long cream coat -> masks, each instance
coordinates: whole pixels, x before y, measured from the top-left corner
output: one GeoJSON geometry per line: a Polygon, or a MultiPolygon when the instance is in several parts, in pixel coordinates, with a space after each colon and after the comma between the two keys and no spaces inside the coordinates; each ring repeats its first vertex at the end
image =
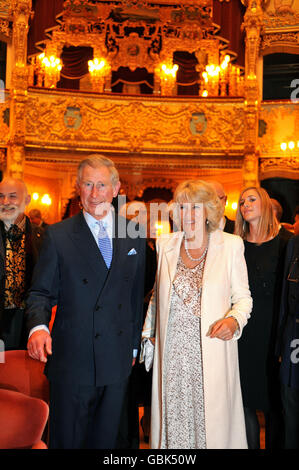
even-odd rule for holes
{"type": "MultiPolygon", "coordinates": [[[[241,449],[247,447],[243,408],[239,377],[237,338],[241,336],[243,328],[246,324],[252,308],[252,301],[248,285],[247,271],[244,255],[244,249],[243,242],[240,237],[217,230],[211,233],[209,246],[204,270],[201,307],[201,329],[205,409],[206,443],[208,449],[241,449]],[[239,324],[240,332],[236,338],[226,341],[206,336],[212,324],[226,316],[234,316],[239,324]]],[[[148,310],[143,331],[143,338],[155,337],[155,348],[153,368],[151,429],[151,440],[150,447],[154,449],[161,447],[161,428],[163,356],[169,315],[171,286],[174,278],[182,240],[183,232],[177,232],[160,237],[157,242],[158,261],[156,282],[154,292],[148,310]]]]}

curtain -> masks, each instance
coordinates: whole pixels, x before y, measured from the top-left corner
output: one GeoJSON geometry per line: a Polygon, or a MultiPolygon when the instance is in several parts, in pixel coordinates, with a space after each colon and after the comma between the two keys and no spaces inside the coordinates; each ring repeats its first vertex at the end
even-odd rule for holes
{"type": "Polygon", "coordinates": [[[46,30],[55,26],[57,27],[56,16],[63,11],[63,6],[64,0],[32,0],[32,9],[34,12],[34,16],[32,20],[30,20],[30,26],[28,36],[28,54],[29,56],[40,52],[38,48],[36,47],[36,43],[43,40],[47,38],[45,31],[46,30]]]}
{"type": "MultiPolygon", "coordinates": [[[[229,41],[229,49],[239,54],[236,62],[240,65],[244,65],[245,46],[244,45],[244,33],[241,33],[240,28],[243,21],[243,17],[246,9],[242,4],[240,0],[231,0],[227,1],[213,0],[213,21],[221,28],[218,34],[229,41]]],[[[56,16],[63,11],[63,0],[33,0],[33,9],[35,13],[33,20],[31,20],[28,38],[28,56],[37,52],[36,43],[45,39],[46,35],[45,30],[57,25],[56,16]]],[[[92,49],[87,47],[69,47],[64,49],[62,55],[63,67],[58,87],[77,89],[79,88],[79,79],[88,71],[87,61],[92,58],[91,53],[92,49]]],[[[198,85],[194,83],[198,77],[195,67],[197,62],[195,56],[186,52],[175,52],[175,61],[179,66],[177,81],[183,85],[178,85],[178,94],[185,94],[194,95],[198,94],[198,85]],[[189,83],[191,83],[187,86],[183,86],[189,83]]],[[[150,86],[145,83],[140,83],[140,89],[141,93],[151,93],[153,84],[152,75],[147,73],[146,69],[138,69],[134,72],[130,72],[129,68],[124,68],[113,74],[112,81],[115,85],[113,91],[121,91],[123,87],[123,82],[139,82],[146,81],[150,86]]]]}
{"type": "Polygon", "coordinates": [[[218,34],[229,41],[229,45],[228,48],[238,54],[236,62],[239,65],[244,66],[245,60],[245,41],[244,43],[245,36],[244,32],[241,32],[241,27],[246,9],[240,0],[231,0],[227,1],[213,0],[213,22],[220,26],[221,28],[218,34]]]}
{"type": "Polygon", "coordinates": [[[89,47],[77,47],[71,46],[69,47],[64,47],[61,55],[61,59],[63,66],[60,76],[60,80],[57,85],[58,88],[64,88],[79,89],[79,80],[85,76],[88,72],[88,61],[93,59],[93,48],[89,47]]]}

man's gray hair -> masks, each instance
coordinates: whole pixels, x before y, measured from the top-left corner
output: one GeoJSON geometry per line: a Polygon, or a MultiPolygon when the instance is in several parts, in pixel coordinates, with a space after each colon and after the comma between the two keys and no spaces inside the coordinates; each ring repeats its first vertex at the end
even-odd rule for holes
{"type": "Polygon", "coordinates": [[[83,168],[89,166],[95,169],[105,166],[104,167],[108,168],[110,174],[112,186],[115,187],[119,180],[119,175],[118,171],[115,166],[114,162],[110,159],[100,154],[93,154],[88,157],[80,162],[78,166],[77,177],[77,183],[79,184],[82,176],[83,168]]]}

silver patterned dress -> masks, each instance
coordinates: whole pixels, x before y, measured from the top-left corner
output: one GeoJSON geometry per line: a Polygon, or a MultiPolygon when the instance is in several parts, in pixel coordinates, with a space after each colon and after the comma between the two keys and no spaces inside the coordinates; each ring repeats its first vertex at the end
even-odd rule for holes
{"type": "Polygon", "coordinates": [[[204,401],[201,340],[200,315],[201,288],[205,258],[194,268],[187,268],[180,257],[178,261],[176,276],[173,282],[171,296],[171,303],[167,331],[163,367],[162,430],[162,436],[161,449],[206,449],[206,443],[204,401]]]}

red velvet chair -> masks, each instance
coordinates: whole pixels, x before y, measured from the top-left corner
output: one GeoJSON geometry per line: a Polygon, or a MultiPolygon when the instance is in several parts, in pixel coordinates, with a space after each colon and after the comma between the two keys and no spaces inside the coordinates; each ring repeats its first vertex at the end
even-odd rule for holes
{"type": "Polygon", "coordinates": [[[0,389],[0,449],[47,449],[47,445],[41,440],[48,419],[49,411],[48,404],[39,399],[30,397],[21,393],[10,390],[0,389]]]}
{"type": "Polygon", "coordinates": [[[15,350],[11,351],[6,351],[4,358],[5,362],[0,364],[0,388],[17,391],[32,397],[41,399],[48,403],[49,401],[49,388],[48,381],[43,372],[44,368],[44,364],[39,361],[30,358],[27,351],[23,350],[15,350]]]}

